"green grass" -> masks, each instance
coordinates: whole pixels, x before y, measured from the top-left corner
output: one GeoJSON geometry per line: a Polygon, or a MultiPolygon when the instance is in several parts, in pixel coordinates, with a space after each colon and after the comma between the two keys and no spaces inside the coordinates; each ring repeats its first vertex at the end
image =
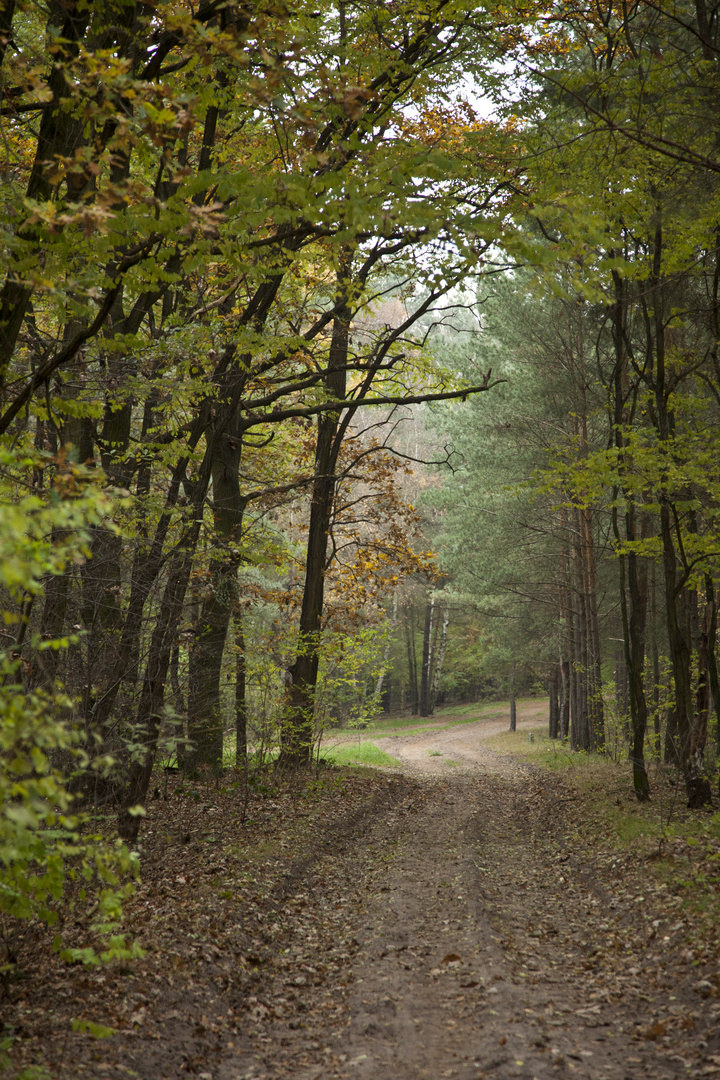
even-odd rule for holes
{"type": "Polygon", "coordinates": [[[574,752],[559,740],[551,740],[547,733],[547,724],[530,729],[525,729],[513,732],[507,731],[491,737],[485,742],[488,748],[498,753],[512,755],[543,768],[554,769],[564,769],[583,768],[591,761],[596,760],[587,754],[574,752]]]}
{"type": "Polygon", "coordinates": [[[638,841],[650,837],[653,843],[657,843],[658,831],[657,815],[652,819],[633,813],[623,813],[610,810],[607,816],[613,825],[618,838],[622,844],[633,845],[638,841]]]}
{"type": "Polygon", "coordinates": [[[321,748],[320,757],[337,765],[350,765],[354,764],[390,767],[398,767],[402,764],[395,758],[381,750],[371,742],[363,742],[358,744],[321,748]]]}
{"type": "MultiPolygon", "coordinates": [[[[406,716],[394,717],[380,716],[371,721],[367,730],[372,732],[373,736],[382,737],[400,734],[407,736],[445,730],[454,727],[474,723],[480,720],[509,715],[509,703],[501,701],[481,705],[477,704],[460,706],[444,709],[435,716],[423,721],[416,716],[406,716]]],[[[539,712],[543,707],[543,702],[536,699],[518,700],[518,705],[530,705],[537,702],[539,712]]]]}
{"type": "MultiPolygon", "coordinates": [[[[322,745],[318,756],[329,764],[334,764],[341,766],[358,764],[376,766],[398,767],[402,764],[395,758],[381,750],[369,741],[361,742],[345,742],[339,745],[322,745]]],[[[225,768],[233,766],[235,762],[234,752],[235,746],[234,736],[226,740],[224,749],[223,764],[225,768]]],[[[275,748],[265,750],[264,760],[266,764],[271,762],[278,756],[279,750],[275,748]]]]}

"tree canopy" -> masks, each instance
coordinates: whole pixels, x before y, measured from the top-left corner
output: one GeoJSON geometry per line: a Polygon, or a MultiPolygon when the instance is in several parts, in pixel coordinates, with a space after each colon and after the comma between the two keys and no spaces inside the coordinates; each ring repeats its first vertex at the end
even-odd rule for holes
{"type": "MultiPolygon", "coordinates": [[[[2,864],[18,866],[8,912],[44,912],[45,877],[29,885],[31,860],[50,865],[36,838],[55,823],[50,802],[81,815],[65,822],[59,867],[74,857],[88,807],[111,809],[123,841],[134,842],[157,767],[214,776],[257,755],[288,768],[307,766],[328,723],[363,723],[382,701],[429,714],[444,694],[478,693],[483,685],[541,687],[550,695],[550,733],[589,753],[626,741],[638,799],[651,797],[645,757],[661,752],[681,771],[691,805],[708,805],[720,702],[717,668],[720,196],[717,128],[719,13],[704,0],[604,5],[470,4],[464,0],[304,3],[0,0],[0,246],[0,538],[5,632],[2,638],[2,864]]],[[[133,862],[124,847],[112,859],[97,839],[110,889],[133,862]]]]}

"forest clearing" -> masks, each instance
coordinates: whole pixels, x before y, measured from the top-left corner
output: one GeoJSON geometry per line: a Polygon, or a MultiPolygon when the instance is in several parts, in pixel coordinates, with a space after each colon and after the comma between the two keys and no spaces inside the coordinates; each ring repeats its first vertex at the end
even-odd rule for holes
{"type": "Polygon", "coordinates": [[[0,0],[0,1068],[13,1080],[130,1076],[227,1080],[316,1076],[711,1076],[719,1072],[717,907],[720,750],[720,0],[0,0]]]}
{"type": "MultiPolygon", "coordinates": [[[[49,1076],[158,1079],[190,1075],[222,1080],[456,1077],[676,1078],[720,1075],[720,952],[717,941],[719,828],[696,829],[681,803],[663,822],[657,810],[638,825],[634,795],[620,767],[582,760],[539,769],[548,749],[542,702],[523,701],[516,734],[507,734],[507,704],[482,720],[429,733],[381,739],[401,757],[403,772],[322,768],[315,778],[253,795],[245,821],[240,823],[237,790],[185,782],[149,804],[142,846],[143,878],[126,916],[146,954],[141,960],[70,969],[50,950],[50,936],[37,928],[22,945],[24,975],[9,1000],[18,1064],[45,1064],[49,1076]],[[72,1029],[86,1020],[105,1038],[72,1029]]],[[[82,941],[84,926],[68,923],[65,933],[82,941]]]]}

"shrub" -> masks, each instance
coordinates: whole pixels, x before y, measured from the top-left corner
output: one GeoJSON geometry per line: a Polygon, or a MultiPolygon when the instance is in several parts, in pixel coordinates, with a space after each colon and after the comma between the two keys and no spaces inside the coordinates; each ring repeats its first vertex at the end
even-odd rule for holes
{"type": "MultiPolygon", "coordinates": [[[[3,636],[6,643],[0,650],[0,908],[5,956],[0,956],[0,974],[6,977],[17,961],[16,944],[21,926],[28,920],[39,919],[50,925],[58,922],[70,883],[79,883],[75,893],[80,900],[88,900],[87,888],[93,892],[89,929],[104,938],[106,948],[99,958],[91,947],[63,950],[68,960],[96,963],[99,959],[134,954],[119,932],[122,900],[133,886],[129,879],[137,873],[137,857],[120,843],[114,843],[93,832],[88,815],[73,814],[68,768],[61,772],[58,762],[70,763],[76,770],[91,767],[72,722],[72,702],[61,693],[28,688],[22,685],[24,633],[29,600],[41,594],[47,576],[62,573],[69,562],[88,558],[88,528],[107,518],[113,505],[110,493],[98,487],[102,475],[58,459],[51,463],[49,459],[0,452],[3,479],[0,491],[0,588],[5,599],[2,614],[6,627],[17,631],[3,636]],[[20,487],[24,475],[30,477],[39,464],[53,467],[54,481],[46,497],[35,494],[31,484],[20,487]]],[[[30,641],[33,650],[68,647],[70,640],[46,642],[30,641]]],[[[111,763],[106,759],[94,763],[94,768],[107,768],[111,763]]]]}

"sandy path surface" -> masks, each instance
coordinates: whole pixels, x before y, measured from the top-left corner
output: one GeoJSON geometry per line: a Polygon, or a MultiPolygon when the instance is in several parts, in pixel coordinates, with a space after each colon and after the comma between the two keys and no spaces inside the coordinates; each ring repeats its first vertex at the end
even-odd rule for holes
{"type": "MultiPolygon", "coordinates": [[[[409,1080],[442,1078],[631,1080],[720,1075],[719,1009],[709,991],[697,992],[704,973],[684,963],[685,978],[669,975],[675,916],[641,907],[645,898],[596,879],[594,865],[579,860],[567,844],[573,813],[561,782],[494,753],[482,744],[491,735],[507,729],[508,718],[501,715],[443,731],[375,740],[416,780],[411,794],[380,821],[365,826],[339,879],[347,912],[357,911],[344,981],[332,994],[333,1020],[327,993],[304,991],[302,1022],[276,1023],[264,1029],[265,1048],[220,1076],[224,1078],[321,1080],[409,1080]]],[[[541,706],[530,706],[518,718],[518,727],[532,727],[542,718],[541,706]]]]}
{"type": "MultiPolygon", "coordinates": [[[[406,770],[411,772],[446,776],[451,769],[461,772],[474,771],[477,767],[497,774],[505,771],[504,759],[483,746],[484,741],[509,729],[509,714],[498,712],[473,723],[460,725],[442,730],[408,736],[400,734],[373,740],[377,746],[398,759],[406,770]]],[[[522,730],[536,727],[547,719],[547,705],[543,701],[521,706],[517,711],[517,729],[522,730]]]]}

